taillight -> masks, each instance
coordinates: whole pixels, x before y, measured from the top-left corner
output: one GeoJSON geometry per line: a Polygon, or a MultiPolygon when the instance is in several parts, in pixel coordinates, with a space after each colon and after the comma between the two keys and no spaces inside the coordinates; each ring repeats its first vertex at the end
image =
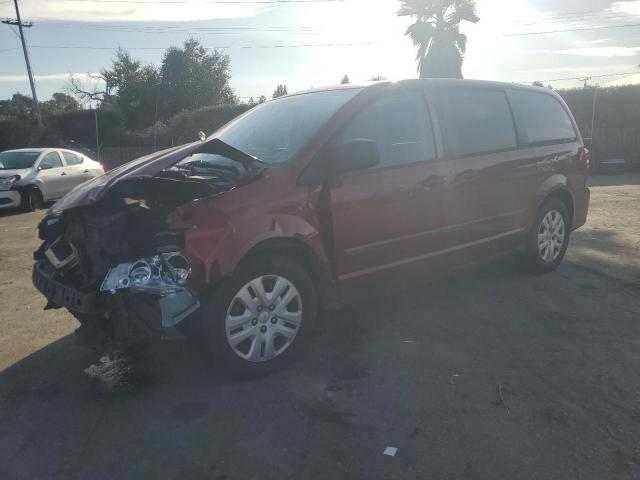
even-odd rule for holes
{"type": "Polygon", "coordinates": [[[590,166],[590,162],[591,154],[590,150],[585,147],[583,147],[581,151],[580,160],[580,164],[584,167],[585,171],[588,171],[590,166]]]}

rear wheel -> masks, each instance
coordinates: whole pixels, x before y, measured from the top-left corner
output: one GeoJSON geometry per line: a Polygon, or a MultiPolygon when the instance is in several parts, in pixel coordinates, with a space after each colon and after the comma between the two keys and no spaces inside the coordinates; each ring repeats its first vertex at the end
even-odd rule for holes
{"type": "Polygon", "coordinates": [[[315,287],[308,273],[296,263],[283,256],[266,255],[250,259],[240,266],[238,272],[218,289],[202,310],[200,318],[205,346],[214,359],[221,363],[221,367],[240,377],[252,377],[264,375],[287,365],[304,349],[316,317],[317,303],[315,287]]]}
{"type": "Polygon", "coordinates": [[[43,204],[43,200],[41,192],[36,188],[30,188],[22,192],[22,206],[24,210],[28,212],[32,212],[41,208],[43,204]]]}
{"type": "Polygon", "coordinates": [[[518,257],[519,263],[528,271],[532,273],[546,273],[556,269],[563,259],[567,249],[570,237],[570,216],[565,204],[558,199],[552,198],[544,202],[539,210],[533,227],[528,236],[526,248],[518,257]]]}

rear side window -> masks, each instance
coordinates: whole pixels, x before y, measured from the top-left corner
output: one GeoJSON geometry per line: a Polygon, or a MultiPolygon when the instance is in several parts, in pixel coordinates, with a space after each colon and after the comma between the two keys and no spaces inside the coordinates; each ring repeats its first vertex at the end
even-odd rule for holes
{"type": "Polygon", "coordinates": [[[524,143],[538,143],[568,141],[575,140],[576,134],[573,125],[567,113],[558,100],[550,95],[531,91],[512,90],[508,93],[518,127],[520,137],[524,143]]]}
{"type": "Polygon", "coordinates": [[[62,154],[68,166],[81,164],[82,163],[82,159],[77,154],[70,152],[63,151],[62,154]]]}
{"type": "Polygon", "coordinates": [[[40,167],[47,169],[48,168],[55,168],[62,167],[62,163],[59,156],[57,152],[48,152],[43,158],[40,163],[40,167]]]}
{"type": "Polygon", "coordinates": [[[406,91],[389,95],[375,101],[359,112],[340,134],[336,143],[340,143],[355,139],[370,139],[377,141],[380,157],[380,167],[404,165],[434,159],[435,155],[432,128],[422,93],[418,91],[406,91]]]}
{"type": "Polygon", "coordinates": [[[509,105],[504,92],[500,91],[472,89],[456,89],[441,89],[436,96],[436,103],[442,124],[446,147],[448,154],[454,157],[502,151],[517,148],[517,139],[514,124],[509,105]]]}

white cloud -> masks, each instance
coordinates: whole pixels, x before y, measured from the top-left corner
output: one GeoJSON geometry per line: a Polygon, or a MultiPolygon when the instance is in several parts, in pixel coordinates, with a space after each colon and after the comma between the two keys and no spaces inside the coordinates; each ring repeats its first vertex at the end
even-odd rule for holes
{"type": "Polygon", "coordinates": [[[626,76],[622,78],[606,83],[605,86],[617,86],[631,84],[640,84],[640,72],[639,74],[635,74],[626,76]]]}
{"type": "Polygon", "coordinates": [[[549,50],[539,50],[529,51],[528,53],[556,55],[567,55],[593,57],[626,57],[635,56],[640,54],[640,47],[620,47],[612,46],[610,47],[589,47],[573,49],[549,50]]]}
{"type": "Polygon", "coordinates": [[[600,38],[602,39],[586,40],[577,40],[576,43],[587,44],[602,44],[611,41],[611,39],[609,38],[600,38]]]}
{"type": "Polygon", "coordinates": [[[265,5],[247,3],[241,4],[208,3],[203,1],[196,1],[189,3],[166,3],[142,0],[138,3],[118,2],[76,2],[23,0],[21,8],[22,16],[33,20],[56,20],[93,22],[104,21],[191,21],[226,18],[239,18],[252,16],[265,10],[265,5]]]}
{"type": "Polygon", "coordinates": [[[640,16],[640,2],[634,1],[619,1],[612,4],[609,9],[610,10],[616,13],[629,15],[634,16],[640,16]]]}
{"type": "MultiPolygon", "coordinates": [[[[39,75],[35,75],[35,81],[37,82],[52,81],[69,80],[70,76],[73,75],[81,80],[90,80],[90,76],[96,74],[86,73],[72,73],[69,72],[65,73],[58,73],[39,75]]],[[[26,81],[29,79],[25,73],[24,75],[0,75],[0,82],[13,82],[26,81]]]]}

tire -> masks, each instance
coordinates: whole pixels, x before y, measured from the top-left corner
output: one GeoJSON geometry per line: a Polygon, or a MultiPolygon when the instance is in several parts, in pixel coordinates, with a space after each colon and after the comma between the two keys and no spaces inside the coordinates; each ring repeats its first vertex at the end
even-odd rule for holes
{"type": "Polygon", "coordinates": [[[43,200],[41,192],[37,188],[33,187],[27,189],[22,192],[22,207],[24,211],[28,212],[32,212],[42,208],[43,204],[43,200]]]}
{"type": "Polygon", "coordinates": [[[570,215],[566,206],[560,199],[550,198],[545,201],[539,209],[532,228],[527,236],[525,250],[516,257],[518,263],[525,271],[535,274],[547,273],[555,270],[562,261],[565,255],[569,242],[571,230],[570,215]]]}
{"type": "Polygon", "coordinates": [[[198,317],[202,341],[207,352],[221,369],[239,378],[250,378],[259,377],[280,369],[291,363],[306,348],[317,316],[317,293],[311,277],[301,266],[286,257],[278,255],[263,255],[250,258],[240,265],[237,272],[216,289],[209,301],[205,303],[198,317]]]}

